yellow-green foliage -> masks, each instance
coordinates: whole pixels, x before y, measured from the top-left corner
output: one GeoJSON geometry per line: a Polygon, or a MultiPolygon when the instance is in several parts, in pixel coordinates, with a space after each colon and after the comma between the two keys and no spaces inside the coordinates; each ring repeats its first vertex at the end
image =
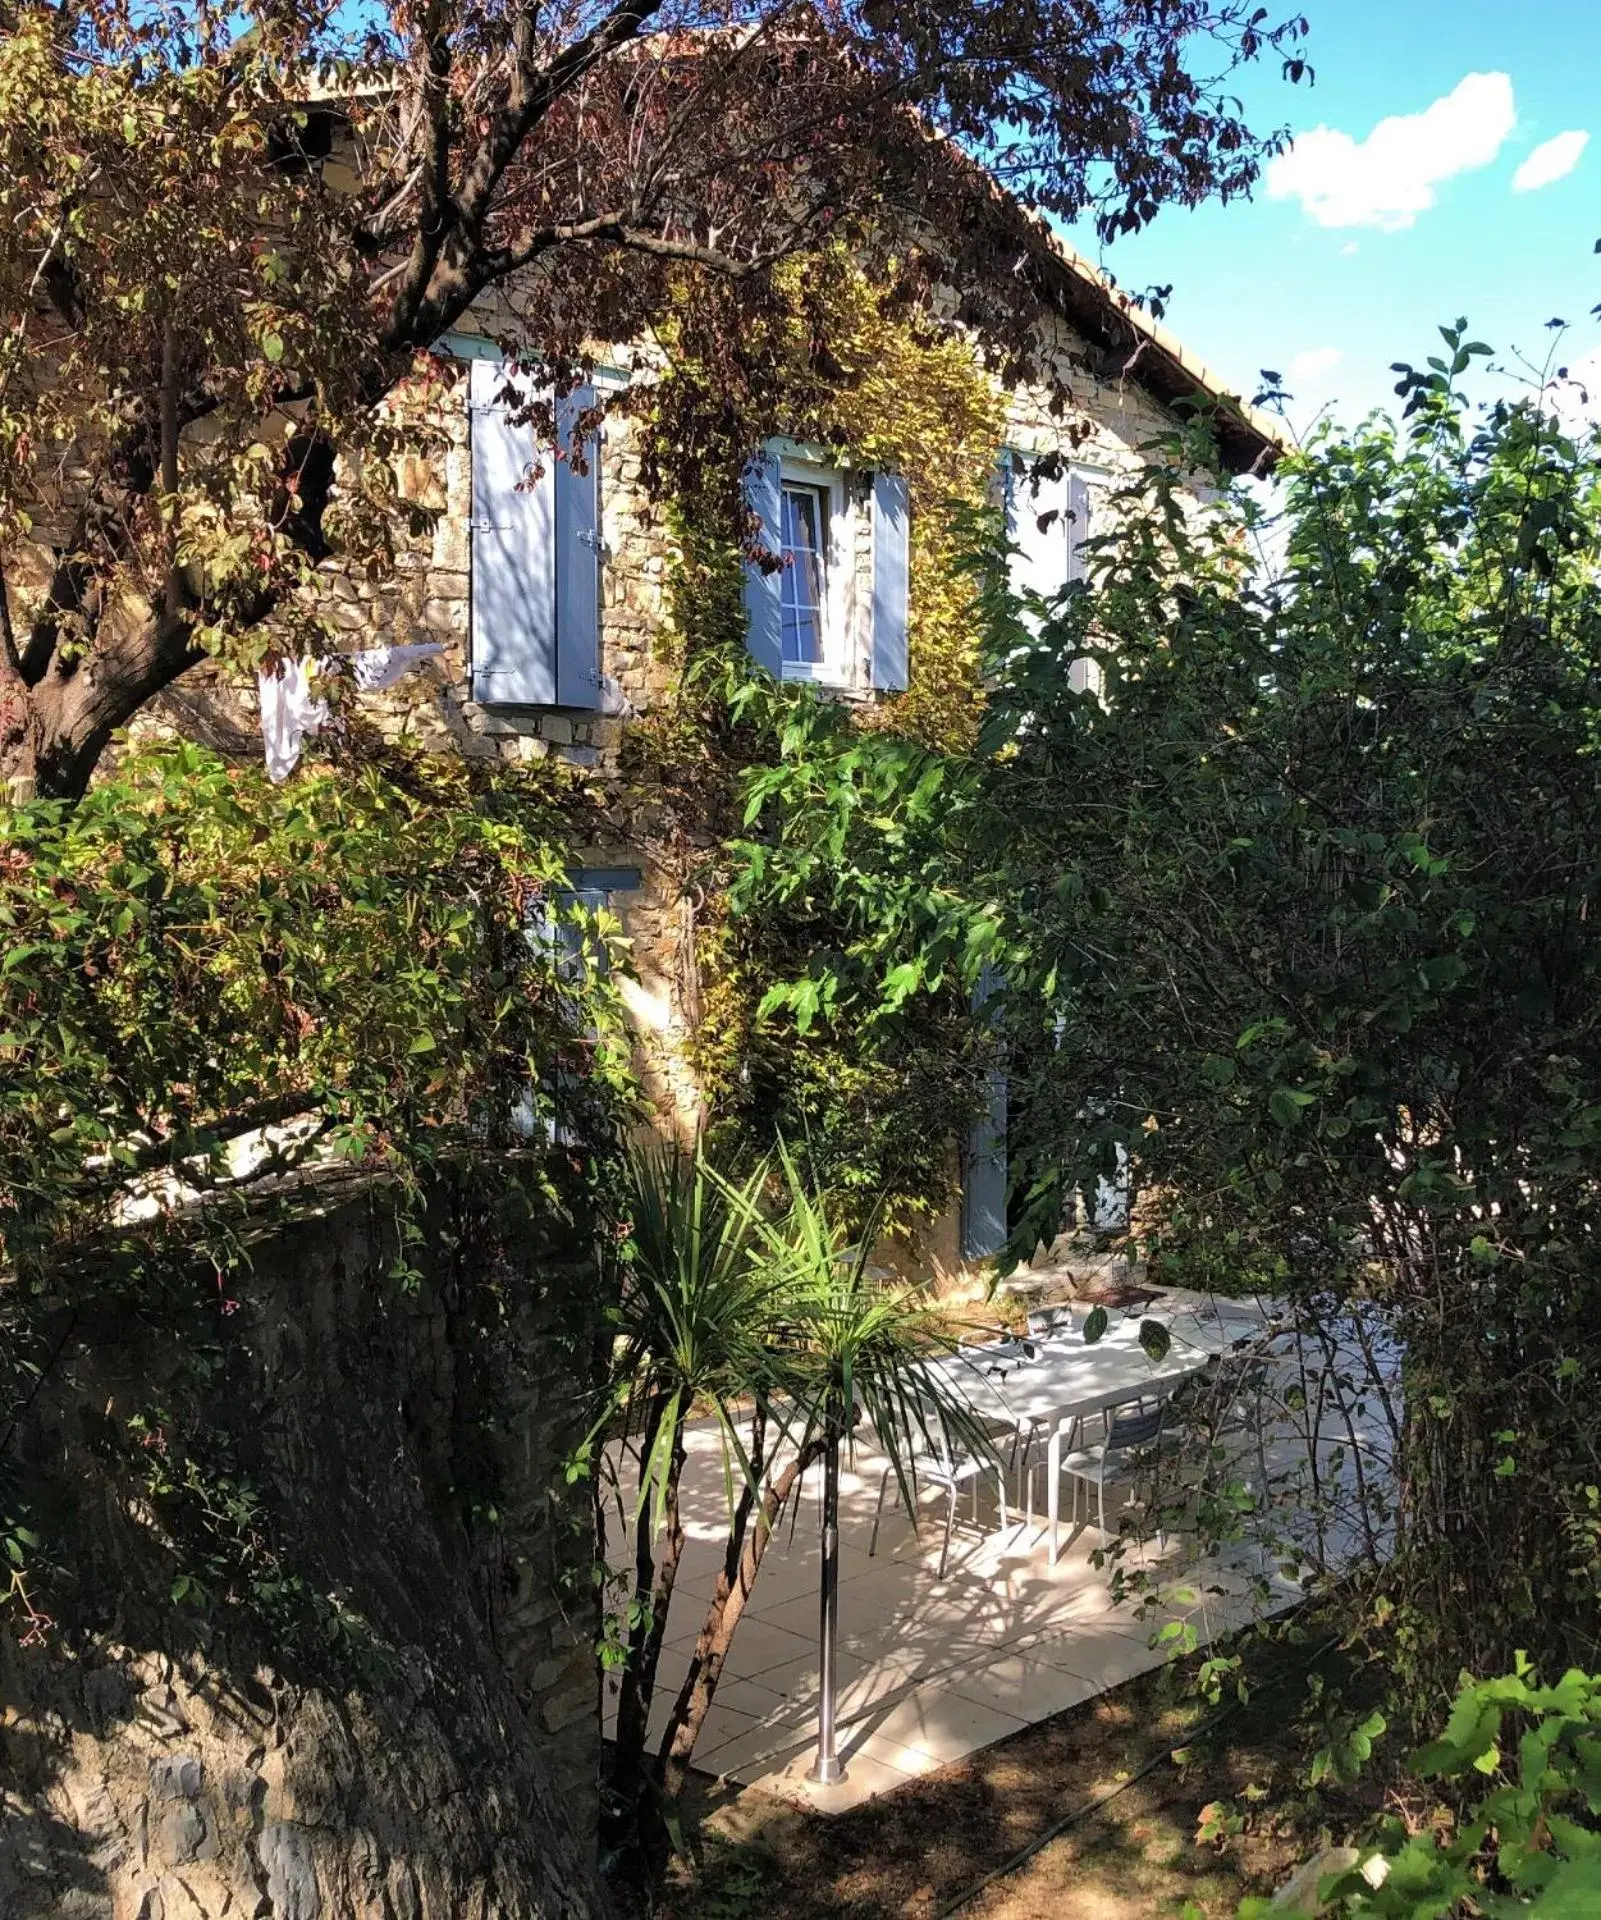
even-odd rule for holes
{"type": "Polygon", "coordinates": [[[833,448],[843,465],[904,473],[911,501],[910,687],[900,699],[873,710],[872,719],[938,746],[961,749],[973,738],[982,696],[974,639],[973,586],[955,565],[959,519],[990,496],[1003,436],[1003,398],[966,341],[909,309],[893,287],[869,281],[843,246],[791,263],[775,276],[773,305],[758,319],[747,315],[737,357],[711,362],[697,350],[719,293],[700,279],[685,281],[681,322],[664,332],[672,368],[656,394],[652,417],[653,459],[675,542],[667,643],[690,664],[705,650],[743,654],[740,480],[746,461],[765,439],[777,434],[833,448]]]}
{"type": "Polygon", "coordinates": [[[895,729],[939,749],[961,752],[973,742],[983,699],[972,577],[957,567],[962,519],[990,495],[1003,436],[1003,398],[965,340],[912,311],[892,287],[868,281],[843,245],[787,267],[776,277],[772,302],[755,317],[747,309],[735,352],[716,323],[719,289],[699,278],[685,280],[679,320],[663,334],[671,368],[653,395],[645,464],[673,542],[665,646],[680,669],[675,703],[631,733],[630,755],[659,834],[675,840],[676,865],[700,846],[705,900],[696,933],[702,1007],[694,1056],[716,1129],[760,1136],[772,1123],[807,1137],[837,1177],[852,1168],[864,1191],[889,1189],[899,1218],[943,1199],[949,1173],[945,1144],[965,1113],[971,1077],[949,1024],[933,1011],[901,1032],[890,1051],[820,1026],[802,1039],[758,1019],[756,1008],[774,976],[794,969],[796,928],[782,915],[731,921],[723,904],[727,843],[741,832],[741,775],[772,750],[770,733],[731,719],[726,696],[746,675],[742,475],[749,457],[774,434],[829,448],[845,467],[904,473],[911,501],[910,688],[897,698],[858,709],[861,724],[895,729]]]}
{"type": "Polygon", "coordinates": [[[812,401],[819,438],[837,443],[858,465],[901,471],[908,481],[911,510],[910,685],[902,699],[878,711],[885,723],[934,745],[958,750],[972,743],[981,702],[971,578],[956,569],[956,523],[960,509],[983,505],[993,484],[1004,427],[1003,400],[965,340],[893,311],[888,293],[871,285],[847,259],[828,261],[825,309],[835,323],[823,337],[843,373],[822,385],[812,401]]]}

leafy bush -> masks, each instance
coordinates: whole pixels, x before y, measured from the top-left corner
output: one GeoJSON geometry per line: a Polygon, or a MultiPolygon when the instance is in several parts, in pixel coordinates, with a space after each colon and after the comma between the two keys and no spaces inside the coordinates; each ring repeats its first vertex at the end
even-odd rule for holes
{"type": "Polygon", "coordinates": [[[1595,902],[1601,834],[1601,438],[1575,439],[1532,403],[1473,409],[1458,385],[1479,350],[1453,327],[1437,367],[1407,379],[1409,421],[1326,435],[1286,462],[1280,524],[1229,496],[1197,511],[1189,489],[1198,448],[1179,438],[1106,506],[1081,580],[1050,606],[1008,592],[1006,543],[993,519],[971,522],[992,681],[980,748],[969,756],[862,736],[838,715],[784,719],[773,764],[752,769],[732,902],[815,928],[767,990],[768,1010],[830,1035],[889,1036],[961,1011],[984,967],[992,1036],[1007,1077],[1014,1253],[1054,1236],[1074,1196],[1125,1163],[1142,1194],[1135,1251],[1158,1279],[1285,1301],[1307,1334],[1308,1374],[1293,1386],[1295,1420],[1322,1433],[1281,1507],[1307,1519],[1286,1555],[1339,1574],[1357,1566],[1401,1696],[1424,1710],[1464,1662],[1495,1671],[1522,1645],[1553,1668],[1586,1658],[1599,1631],[1601,1306],[1593,1251],[1601,1222],[1601,959],[1595,902]]]}
{"type": "Polygon", "coordinates": [[[1295,1310],[1315,1355],[1308,1399],[1328,1440],[1294,1499],[1317,1525],[1305,1543],[1333,1572],[1358,1567],[1401,1699],[1423,1712],[1461,1668],[1498,1671],[1522,1645],[1550,1670],[1589,1659],[1598,1630],[1597,1381],[1601,1311],[1592,1246],[1601,1227],[1601,952],[1594,904],[1601,819],[1595,750],[1601,729],[1601,439],[1576,440],[1532,404],[1473,409],[1458,384],[1474,353],[1453,327],[1438,370],[1415,377],[1411,420],[1322,438],[1287,464],[1284,524],[1269,531],[1228,503],[1198,518],[1179,512],[1178,465],[1123,501],[1124,522],[1097,544],[1090,589],[1069,593],[1035,637],[998,608],[996,643],[1009,651],[990,742],[998,757],[973,834],[1009,911],[1010,1128],[1042,1225],[1112,1145],[1125,1149],[1147,1196],[1140,1223],[1154,1278],[1274,1296],[1295,1310]],[[1064,666],[1076,656],[1098,663],[1102,694],[1075,692],[1064,666]],[[1280,558],[1248,569],[1248,544],[1271,531],[1280,558]]]}
{"type": "MultiPolygon", "coordinates": [[[[140,750],[75,806],[40,800],[0,813],[0,1214],[0,1266],[37,1282],[61,1267],[88,1236],[127,1229],[198,1193],[222,1193],[318,1157],[374,1161],[399,1175],[464,1146],[512,1146],[550,1118],[553,1100],[600,1101],[623,1084],[616,1020],[598,969],[564,966],[557,903],[565,866],[555,794],[519,782],[474,787],[460,771],[420,771],[405,791],[378,773],[305,772],[281,789],[190,744],[140,750]],[[517,1119],[521,1088],[541,1111],[517,1119]]],[[[566,941],[605,939],[605,928],[575,926],[566,941]]]]}
{"type": "Polygon", "coordinates": [[[1580,1920],[1601,1911],[1601,1677],[1572,1668],[1555,1686],[1542,1686],[1522,1654],[1513,1673],[1486,1682],[1464,1678],[1442,1737],[1414,1756],[1414,1774],[1472,1788],[1482,1777],[1501,1780],[1443,1840],[1432,1826],[1417,1832],[1398,1819],[1387,1822],[1373,1843],[1310,1867],[1292,1885],[1293,1895],[1242,1903],[1240,1920],[1266,1920],[1269,1915],[1373,1916],[1373,1920],[1440,1920],[1451,1914],[1481,1914],[1496,1920],[1527,1914],[1549,1920],[1580,1920]],[[1512,1758],[1503,1752],[1503,1740],[1515,1742],[1512,1758]]]}

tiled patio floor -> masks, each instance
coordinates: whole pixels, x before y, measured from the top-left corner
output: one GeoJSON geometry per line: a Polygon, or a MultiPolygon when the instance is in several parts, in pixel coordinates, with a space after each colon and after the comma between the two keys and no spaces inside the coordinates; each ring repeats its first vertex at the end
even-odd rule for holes
{"type": "MultiPolygon", "coordinates": [[[[1106,1573],[1091,1564],[1095,1532],[1082,1530],[1052,1566],[1042,1523],[999,1532],[996,1516],[981,1505],[976,1525],[963,1497],[946,1578],[937,1578],[944,1495],[928,1494],[920,1536],[899,1508],[887,1512],[875,1558],[867,1553],[881,1464],[864,1451],[842,1476],[839,1740],[849,1766],[846,1781],[823,1789],[805,1782],[816,1740],[819,1541],[818,1488],[810,1482],[793,1526],[770,1545],[696,1753],[696,1766],[828,1812],[838,1812],[1067,1709],[1163,1661],[1171,1648],[1152,1649],[1151,1638],[1165,1617],[1190,1617],[1202,1642],[1237,1630],[1262,1609],[1245,1574],[1212,1561],[1183,1566],[1177,1544],[1166,1563],[1179,1596],[1166,1614],[1140,1620],[1111,1601],[1106,1573]]],[[[652,1725],[659,1732],[685,1672],[721,1560],[726,1530],[725,1486],[717,1433],[708,1427],[691,1434],[683,1503],[688,1537],[662,1661],[652,1725]]],[[[1290,1605],[1298,1589],[1279,1579],[1268,1609],[1290,1605]]]]}

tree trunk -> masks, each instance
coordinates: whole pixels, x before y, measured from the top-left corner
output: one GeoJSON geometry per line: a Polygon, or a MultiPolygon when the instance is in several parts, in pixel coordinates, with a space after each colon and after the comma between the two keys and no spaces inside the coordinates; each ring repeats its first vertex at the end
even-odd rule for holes
{"type": "MultiPolygon", "coordinates": [[[[683,1412],[676,1418],[664,1497],[666,1524],[659,1560],[654,1553],[650,1506],[642,1488],[635,1538],[635,1616],[629,1628],[627,1657],[620,1690],[613,1776],[614,1789],[622,1805],[632,1804],[641,1789],[656,1675],[684,1540],[679,1501],[681,1477],[685,1460],[683,1412]]],[[[651,1411],[642,1445],[641,1460],[650,1459],[664,1417],[665,1401],[658,1401],[651,1411]]]]}
{"type": "Polygon", "coordinates": [[[155,618],[136,644],[93,650],[79,659],[53,658],[38,682],[30,687],[16,672],[6,672],[0,683],[0,784],[13,802],[40,797],[78,798],[86,789],[95,767],[115,731],[129,722],[142,706],[204,656],[189,643],[180,620],[166,615],[155,618]]]}
{"type": "Polygon", "coordinates": [[[807,1443],[774,1481],[770,1481],[757,1504],[749,1487],[743,1492],[724,1566],[705,1617],[693,1657],[662,1740],[659,1757],[664,1794],[670,1799],[681,1793],[692,1755],[713,1701],[737,1626],[745,1609],[772,1533],[790,1499],[794,1496],[806,1471],[823,1453],[826,1442],[821,1436],[807,1443]],[[748,1527],[755,1507],[755,1529],[748,1527]]]}
{"type": "MultiPolygon", "coordinates": [[[[203,382],[187,393],[178,390],[169,332],[159,391],[160,433],[136,425],[108,459],[108,471],[84,505],[56,561],[48,593],[25,634],[16,628],[4,575],[0,572],[0,797],[81,798],[111,737],[145,705],[207,655],[193,640],[194,597],[183,570],[175,565],[168,535],[139,528],[143,506],[155,485],[176,496],[179,482],[179,439],[184,428],[205,417],[213,406],[203,382]],[[162,544],[135,571],[160,583],[140,608],[118,599],[110,586],[120,565],[159,538],[162,544]]],[[[335,476],[336,450],[310,430],[290,439],[279,474],[278,522],[314,564],[327,555],[321,520],[335,476]]],[[[273,614],[281,596],[277,585],[268,582],[230,611],[233,632],[250,631],[273,614]]],[[[386,359],[373,370],[369,403],[376,406],[393,385],[396,371],[386,359]]]]}

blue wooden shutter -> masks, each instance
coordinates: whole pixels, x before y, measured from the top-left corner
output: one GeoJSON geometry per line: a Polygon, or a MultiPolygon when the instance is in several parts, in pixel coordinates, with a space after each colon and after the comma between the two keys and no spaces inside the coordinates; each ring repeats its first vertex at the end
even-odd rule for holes
{"type": "Polygon", "coordinates": [[[1068,514],[1066,579],[1071,582],[1082,582],[1086,577],[1083,544],[1091,532],[1091,498],[1088,484],[1079,472],[1069,471],[1066,494],[1068,514]]]}
{"type": "MultiPolygon", "coordinates": [[[[599,435],[591,435],[583,442],[582,455],[587,472],[578,474],[570,457],[554,464],[556,564],[556,703],[565,707],[594,710],[601,705],[600,666],[600,582],[601,542],[599,486],[600,458],[599,435]]],[[[558,408],[558,433],[563,453],[571,449],[573,431],[579,416],[594,405],[594,390],[586,385],[565,396],[558,408]]]]}
{"type": "MultiPolygon", "coordinates": [[[[753,563],[746,563],[744,599],[748,620],[748,648],[755,662],[777,677],[782,672],[781,611],[781,572],[765,573],[753,563]]],[[[762,452],[745,471],[746,502],[761,524],[759,537],[763,546],[776,555],[782,550],[780,461],[776,453],[762,452]]]]}
{"type": "MultiPolygon", "coordinates": [[[[1067,577],[1070,582],[1084,583],[1087,579],[1084,544],[1092,529],[1092,504],[1089,486],[1081,474],[1070,471],[1067,483],[1069,513],[1067,557],[1067,577]]],[[[1086,656],[1074,660],[1069,667],[1069,684],[1075,691],[1099,693],[1103,681],[1098,661],[1086,656]]]]}
{"type": "Polygon", "coordinates": [[[908,685],[909,532],[909,495],[905,476],[881,473],[874,475],[872,497],[873,586],[872,609],[872,685],[879,690],[904,690],[908,685]]]}
{"type": "MultiPolygon", "coordinates": [[[[539,480],[523,485],[537,457],[531,427],[514,425],[500,397],[508,370],[494,361],[473,361],[470,370],[472,476],[471,561],[471,674],[474,698],[483,704],[548,705],[557,701],[555,475],[547,457],[539,480]]],[[[516,383],[525,397],[529,389],[525,379],[516,383]]]]}
{"type": "MultiPolygon", "coordinates": [[[[964,1155],[961,1236],[962,1255],[967,1259],[982,1259],[999,1252],[1007,1238],[1007,1206],[1008,1190],[1007,1149],[1008,1090],[1005,1073],[998,1065],[991,1068],[986,1081],[986,1110],[970,1129],[964,1155]]],[[[974,1010],[979,1016],[999,983],[989,968],[985,968],[974,994],[974,1010]]]]}

